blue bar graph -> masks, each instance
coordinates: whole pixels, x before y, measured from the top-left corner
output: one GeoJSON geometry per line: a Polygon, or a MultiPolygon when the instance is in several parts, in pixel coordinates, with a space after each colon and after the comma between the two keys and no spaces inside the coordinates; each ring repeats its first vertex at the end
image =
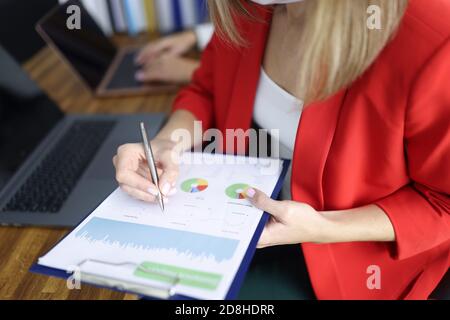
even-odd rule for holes
{"type": "Polygon", "coordinates": [[[147,250],[159,250],[157,249],[175,250],[180,254],[185,254],[194,257],[214,258],[218,262],[231,259],[238,245],[238,240],[205,235],[201,234],[158,227],[99,218],[96,217],[92,219],[74,235],[78,238],[83,238],[91,242],[103,242],[112,245],[119,245],[125,248],[130,247],[147,250]]]}

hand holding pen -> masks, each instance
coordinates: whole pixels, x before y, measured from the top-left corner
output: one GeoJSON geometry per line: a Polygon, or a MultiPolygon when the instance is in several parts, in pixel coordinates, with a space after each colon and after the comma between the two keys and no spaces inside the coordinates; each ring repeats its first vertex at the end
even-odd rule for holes
{"type": "Polygon", "coordinates": [[[152,140],[151,146],[159,182],[157,185],[153,183],[152,177],[143,143],[129,144],[124,145],[119,148],[113,162],[116,169],[116,178],[122,190],[123,190],[131,196],[139,200],[152,203],[159,203],[158,197],[161,193],[164,202],[167,203],[169,198],[177,192],[175,188],[178,176],[178,163],[174,149],[174,142],[163,140],[152,140]]]}
{"type": "Polygon", "coordinates": [[[145,124],[141,122],[140,126],[141,132],[147,164],[149,168],[153,184],[157,187],[157,193],[156,198],[161,209],[164,213],[164,205],[163,196],[159,184],[159,178],[157,170],[156,164],[150,142],[149,142],[146,129],[145,124]]]}

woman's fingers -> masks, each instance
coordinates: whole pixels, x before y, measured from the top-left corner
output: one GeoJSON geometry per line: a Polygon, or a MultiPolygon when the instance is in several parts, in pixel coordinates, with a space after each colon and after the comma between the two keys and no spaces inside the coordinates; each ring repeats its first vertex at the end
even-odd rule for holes
{"type": "Polygon", "coordinates": [[[162,39],[154,42],[152,42],[145,46],[138,54],[135,60],[136,64],[141,65],[143,65],[147,63],[161,54],[166,50],[168,45],[166,40],[162,39]]]}
{"type": "MultiPolygon", "coordinates": [[[[150,180],[152,179],[151,175],[150,170],[147,163],[144,161],[142,161],[139,166],[137,173],[146,179],[150,180]]],[[[158,175],[162,174],[161,173],[159,169],[157,169],[158,175]]]]}
{"type": "Polygon", "coordinates": [[[144,201],[151,202],[155,202],[155,196],[159,195],[160,190],[164,197],[168,197],[174,195],[177,191],[175,187],[178,176],[178,159],[179,155],[174,151],[171,143],[169,144],[160,141],[151,143],[154,148],[160,185],[156,186],[153,182],[145,157],[144,151],[141,144],[130,144],[122,146],[118,149],[117,155],[113,158],[113,162],[116,169],[116,179],[123,190],[135,198],[144,201]]]}
{"type": "Polygon", "coordinates": [[[147,178],[139,173],[140,167],[140,162],[143,155],[143,149],[141,145],[137,144],[130,144],[119,147],[117,155],[113,160],[116,170],[116,179],[120,185],[125,185],[151,195],[157,192],[156,186],[147,178]]]}
{"type": "Polygon", "coordinates": [[[163,54],[171,56],[180,56],[184,54],[190,50],[196,43],[197,39],[195,33],[192,31],[186,31],[180,33],[174,34],[153,42],[146,46],[142,53],[138,55],[137,60],[138,63],[143,64],[154,58],[163,54]]]}
{"type": "MultiPolygon", "coordinates": [[[[168,180],[170,184],[170,188],[169,192],[165,192],[161,191],[162,192],[164,196],[172,196],[176,194],[177,192],[176,185],[177,175],[179,174],[175,173],[175,178],[171,178],[170,175],[168,180]]],[[[141,165],[138,171],[138,175],[139,174],[150,181],[153,181],[151,180],[152,178],[150,172],[147,165],[141,165]]],[[[158,177],[162,177],[164,172],[161,168],[157,168],[158,177]]],[[[150,193],[157,195],[157,191],[155,187],[150,193]]],[[[162,188],[162,186],[165,182],[165,180],[162,182],[159,187],[162,188]]]]}
{"type": "Polygon", "coordinates": [[[156,197],[153,195],[143,191],[136,189],[124,184],[120,184],[120,188],[129,195],[134,198],[138,200],[139,200],[152,203],[156,201],[156,197]]]}
{"type": "Polygon", "coordinates": [[[162,81],[166,82],[183,83],[189,82],[193,73],[197,68],[200,62],[186,58],[163,55],[147,63],[135,74],[136,80],[143,82],[162,81]]]}
{"type": "Polygon", "coordinates": [[[283,220],[286,213],[283,202],[281,201],[277,201],[272,199],[264,193],[254,188],[249,188],[246,192],[247,197],[252,204],[259,209],[271,214],[275,219],[283,220]]]}
{"type": "Polygon", "coordinates": [[[269,221],[266,225],[262,234],[258,242],[257,247],[259,249],[273,246],[280,245],[282,241],[283,236],[286,232],[284,225],[276,220],[274,217],[271,217],[269,221]]]}
{"type": "MultiPolygon", "coordinates": [[[[182,33],[163,38],[150,43],[147,45],[140,51],[135,60],[136,64],[143,65],[151,62],[155,59],[162,55],[175,56],[179,56],[183,54],[190,48],[192,40],[190,40],[189,34],[182,33]]],[[[195,45],[195,34],[194,39],[192,45],[195,45]]]]}
{"type": "Polygon", "coordinates": [[[161,191],[164,196],[168,196],[172,195],[170,194],[173,188],[174,189],[178,176],[179,172],[178,167],[178,165],[169,161],[165,163],[164,162],[162,170],[163,169],[162,173],[159,178],[160,178],[159,185],[161,191]]]}
{"type": "Polygon", "coordinates": [[[139,174],[135,171],[129,170],[122,170],[117,173],[116,178],[120,185],[121,184],[126,185],[130,187],[152,195],[157,194],[157,189],[155,185],[151,181],[151,180],[146,178],[139,174]]]}
{"type": "Polygon", "coordinates": [[[135,76],[136,80],[142,82],[163,81],[168,81],[166,80],[165,79],[165,75],[161,73],[159,68],[157,67],[149,67],[147,66],[142,69],[136,72],[135,76]]]}
{"type": "MultiPolygon", "coordinates": [[[[176,191],[175,187],[178,176],[179,171],[177,162],[176,155],[173,151],[163,151],[159,157],[157,164],[157,172],[159,180],[159,187],[162,193],[165,197],[174,195],[176,191]]],[[[148,167],[147,163],[142,162],[137,171],[137,173],[146,179],[152,181],[151,173],[148,167]]]]}
{"type": "Polygon", "coordinates": [[[278,238],[282,233],[281,224],[278,220],[282,221],[283,217],[284,217],[283,202],[278,201],[274,200],[269,197],[264,193],[259,190],[253,188],[249,188],[246,192],[247,197],[252,204],[257,208],[271,214],[271,218],[265,227],[263,232],[258,242],[257,247],[261,249],[267,247],[272,246],[277,244],[278,238]]]}

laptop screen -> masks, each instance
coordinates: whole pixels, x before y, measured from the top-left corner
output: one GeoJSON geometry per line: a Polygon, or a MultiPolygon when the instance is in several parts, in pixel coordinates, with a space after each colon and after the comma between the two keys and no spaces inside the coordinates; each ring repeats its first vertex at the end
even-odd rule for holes
{"type": "Polygon", "coordinates": [[[10,56],[0,47],[0,90],[0,191],[20,167],[27,158],[54,126],[63,118],[64,114],[60,110],[35,84],[26,74],[12,57],[10,56]]]}
{"type": "Polygon", "coordinates": [[[114,58],[117,52],[117,48],[105,35],[101,29],[82,4],[81,1],[69,1],[54,10],[45,18],[38,25],[45,34],[50,40],[68,62],[88,85],[93,91],[97,88],[114,58]],[[80,29],[69,29],[67,26],[68,19],[72,16],[73,12],[67,13],[67,8],[72,5],[76,5],[80,10],[80,29]]]}

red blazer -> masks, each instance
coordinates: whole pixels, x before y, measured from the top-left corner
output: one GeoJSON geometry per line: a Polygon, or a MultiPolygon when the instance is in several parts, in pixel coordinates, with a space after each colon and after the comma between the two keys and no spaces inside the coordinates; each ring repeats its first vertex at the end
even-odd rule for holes
{"type": "MultiPolygon", "coordinates": [[[[298,131],[293,161],[292,192],[294,200],[309,204],[318,210],[340,210],[375,204],[384,210],[393,224],[397,239],[395,243],[378,243],[306,244],[302,245],[314,291],[319,299],[427,299],[449,268],[450,260],[450,21],[450,2],[446,0],[412,0],[396,36],[367,71],[347,89],[336,94],[325,101],[309,105],[303,112],[298,131]],[[375,265],[381,269],[381,290],[369,290],[367,284],[369,267],[375,265]]],[[[239,24],[249,44],[246,48],[232,48],[215,36],[203,54],[200,68],[196,71],[191,84],[180,92],[174,104],[174,109],[190,110],[203,124],[204,128],[215,127],[221,130],[232,128],[248,129],[251,124],[255,96],[271,18],[270,10],[260,10],[266,23],[239,20],[239,24]]]]}

